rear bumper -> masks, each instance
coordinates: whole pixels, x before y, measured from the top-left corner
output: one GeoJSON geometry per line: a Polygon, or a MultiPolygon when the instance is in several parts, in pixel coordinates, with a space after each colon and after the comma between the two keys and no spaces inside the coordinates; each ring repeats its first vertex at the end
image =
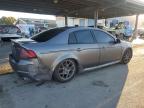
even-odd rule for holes
{"type": "Polygon", "coordinates": [[[12,56],[13,55],[9,55],[9,62],[14,71],[21,77],[24,78],[26,78],[37,81],[45,80],[49,80],[51,79],[51,75],[49,71],[48,73],[48,69],[42,72],[41,70],[45,70],[40,68],[43,68],[41,67],[40,66],[37,60],[33,59],[35,60],[21,60],[18,62],[16,62],[12,56]]]}

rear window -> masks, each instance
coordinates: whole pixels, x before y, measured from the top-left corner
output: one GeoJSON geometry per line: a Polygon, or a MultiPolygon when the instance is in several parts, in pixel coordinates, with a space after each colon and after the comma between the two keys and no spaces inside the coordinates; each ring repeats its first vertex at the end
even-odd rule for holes
{"type": "Polygon", "coordinates": [[[60,33],[64,32],[66,29],[64,28],[54,28],[56,29],[51,29],[47,31],[42,32],[32,37],[31,39],[36,41],[37,42],[45,42],[51,39],[60,33]]]}
{"type": "Polygon", "coordinates": [[[0,26],[0,33],[3,34],[16,34],[20,32],[20,31],[17,27],[13,26],[6,26],[2,25],[4,26],[0,26]]]}

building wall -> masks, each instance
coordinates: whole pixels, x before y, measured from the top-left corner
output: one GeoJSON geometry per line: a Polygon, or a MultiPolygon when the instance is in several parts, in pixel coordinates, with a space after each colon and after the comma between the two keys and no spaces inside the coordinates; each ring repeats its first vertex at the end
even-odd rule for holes
{"type": "Polygon", "coordinates": [[[63,17],[56,17],[56,21],[57,27],[61,27],[65,26],[65,18],[63,17]]]}
{"type": "MultiPolygon", "coordinates": [[[[68,26],[73,26],[77,25],[82,26],[94,26],[94,19],[92,19],[78,18],[68,17],[68,26]]],[[[107,21],[108,19],[108,25],[109,27],[110,23],[113,19],[117,19],[119,22],[128,21],[129,21],[133,28],[135,27],[135,25],[136,15],[132,15],[134,16],[130,16],[120,17],[110,18],[106,19],[107,21]]],[[[65,18],[63,17],[56,17],[56,23],[58,27],[62,27],[65,26],[65,18]]],[[[142,28],[143,27],[144,29],[144,15],[140,15],[139,18],[138,28],[142,28]]],[[[102,20],[98,20],[98,25],[102,25],[104,26],[105,24],[105,19],[101,19],[102,20]]]]}
{"type": "MultiPolygon", "coordinates": [[[[79,18],[68,17],[68,26],[72,26],[79,25],[79,18]]],[[[63,17],[56,17],[56,21],[57,27],[64,27],[65,25],[65,18],[63,17]]]]}
{"type": "Polygon", "coordinates": [[[79,19],[78,18],[74,18],[74,25],[79,25],[79,19]]]}
{"type": "MultiPolygon", "coordinates": [[[[68,17],[68,26],[73,26],[77,25],[82,26],[94,26],[94,19],[78,18],[68,17]]],[[[64,27],[65,25],[65,18],[63,17],[56,17],[56,21],[57,27],[64,27]]],[[[104,25],[105,20],[101,19],[103,20],[98,20],[98,24],[103,25],[104,25]]]]}
{"type": "Polygon", "coordinates": [[[144,28],[144,14],[143,14],[139,16],[138,27],[140,28],[144,28]]]}

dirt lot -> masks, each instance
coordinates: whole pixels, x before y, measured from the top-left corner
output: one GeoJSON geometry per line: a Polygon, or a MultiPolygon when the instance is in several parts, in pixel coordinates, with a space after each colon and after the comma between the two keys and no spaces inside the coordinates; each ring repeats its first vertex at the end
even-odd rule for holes
{"type": "MultiPolygon", "coordinates": [[[[53,81],[50,81],[43,84],[32,82],[27,82],[19,79],[15,73],[6,75],[0,75],[0,85],[2,85],[0,92],[0,108],[144,108],[144,93],[143,95],[144,87],[144,66],[143,68],[144,62],[144,46],[134,47],[134,57],[127,67],[127,65],[118,64],[114,65],[104,68],[93,71],[80,74],[75,77],[75,79],[70,82],[61,84],[53,81]]],[[[5,62],[7,62],[7,55],[10,50],[9,45],[0,49],[0,57],[2,61],[0,62],[2,65],[3,57],[5,62]]]]}

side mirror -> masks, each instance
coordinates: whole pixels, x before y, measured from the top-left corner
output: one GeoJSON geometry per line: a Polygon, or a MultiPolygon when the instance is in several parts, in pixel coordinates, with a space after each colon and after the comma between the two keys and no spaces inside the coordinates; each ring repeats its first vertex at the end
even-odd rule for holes
{"type": "Polygon", "coordinates": [[[121,40],[117,38],[115,41],[116,45],[118,43],[121,43],[121,40]]]}

